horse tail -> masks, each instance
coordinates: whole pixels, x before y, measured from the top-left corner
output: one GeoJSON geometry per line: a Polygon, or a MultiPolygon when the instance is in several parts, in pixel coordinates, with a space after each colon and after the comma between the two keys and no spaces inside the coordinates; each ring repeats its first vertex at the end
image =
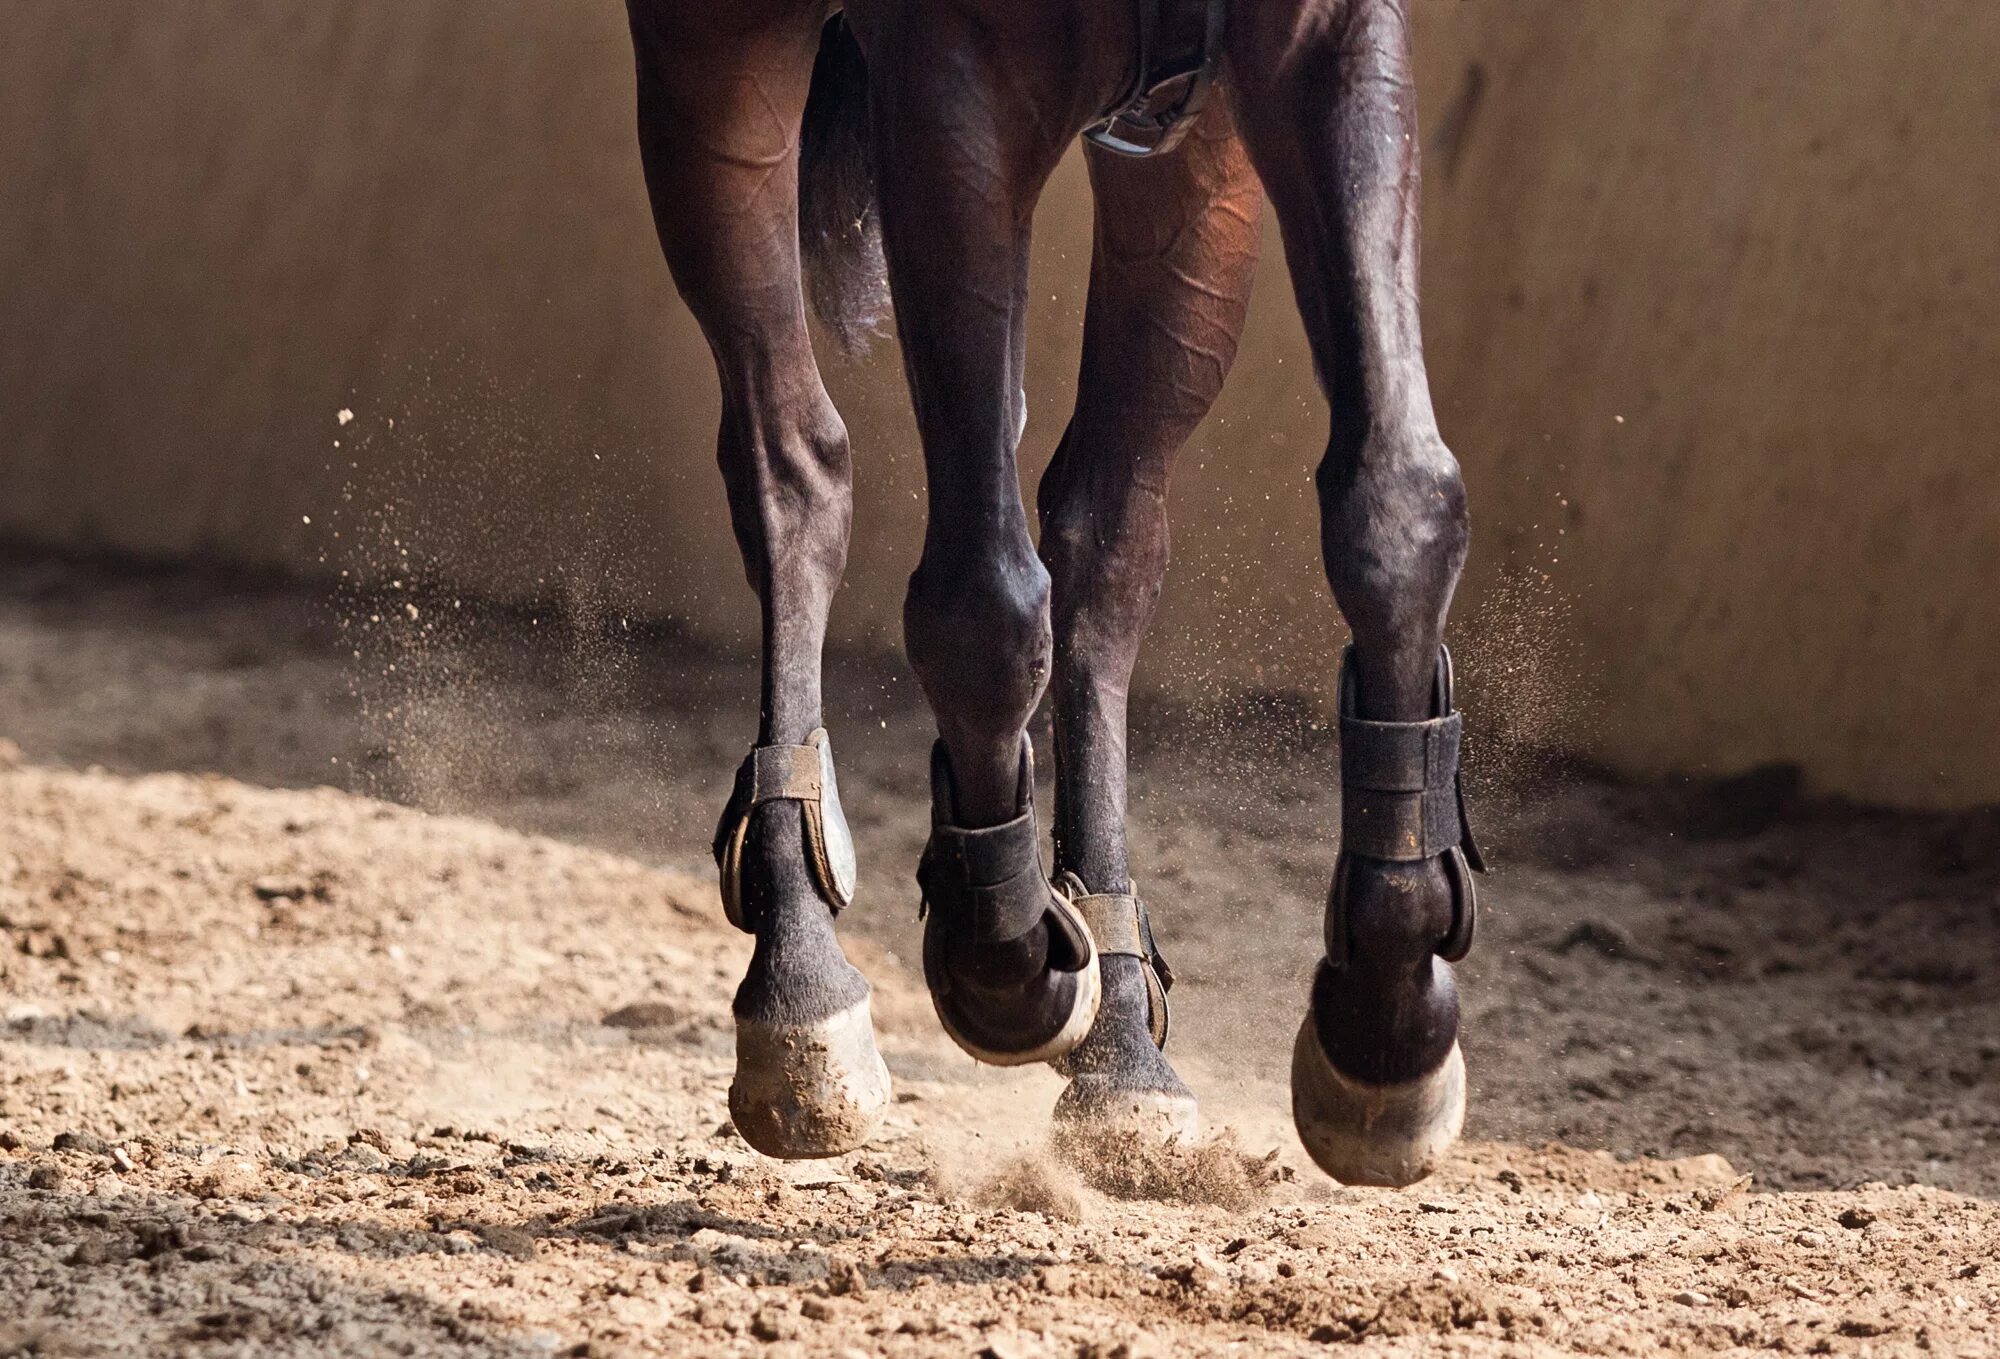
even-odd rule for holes
{"type": "Polygon", "coordinates": [[[809,305],[845,353],[863,353],[889,316],[890,300],[877,203],[875,166],[869,123],[866,59],[842,15],[835,14],[823,29],[804,112],[801,138],[799,227],[809,305]]]}

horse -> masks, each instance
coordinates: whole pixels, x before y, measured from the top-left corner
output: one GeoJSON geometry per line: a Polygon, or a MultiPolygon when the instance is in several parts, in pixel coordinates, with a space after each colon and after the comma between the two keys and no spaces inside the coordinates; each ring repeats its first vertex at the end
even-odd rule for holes
{"type": "Polygon", "coordinates": [[[931,836],[919,864],[925,981],[940,1023],[960,1048],[992,1065],[1050,1062],[1068,1080],[1052,1114],[1061,1146],[1130,1137],[1167,1146],[1195,1135],[1197,1102],[1165,1056],[1171,976],[1134,883],[1125,831],[1128,690],[1169,557],[1168,470],[1230,372],[1247,310],[1264,198],[1274,206],[1330,424],[1316,478],[1325,576],[1352,635],[1337,680],[1343,810],[1319,960],[1292,1055],[1293,1121],[1312,1160],[1344,1184],[1406,1185],[1430,1173],[1461,1132],[1466,1096],[1453,963],[1470,943],[1478,862],[1457,779],[1461,730],[1442,633],[1470,533],[1463,477],[1438,430],[1424,365],[1418,307],[1419,153],[1406,0],[629,0],[641,159],[659,239],[674,282],[710,344],[723,400],[717,451],[735,535],[763,617],[759,731],[722,812],[714,845],[726,915],[756,943],[733,1006],[737,1060],[728,1103],[740,1136],[774,1158],[837,1156],[866,1142],[890,1097],[863,978],[840,950],[834,918],[854,897],[855,863],[822,714],[821,651],[851,526],[850,440],[817,368],[807,310],[843,348],[863,346],[892,314],[923,448],[929,514],[903,612],[907,656],[934,716],[931,836]],[[1081,134],[1096,215],[1076,407],[1036,494],[1039,551],[1019,491],[1031,215],[1044,183],[1081,134]],[[1041,858],[1028,723],[1046,692],[1052,699],[1056,784],[1050,865],[1041,858]]]}

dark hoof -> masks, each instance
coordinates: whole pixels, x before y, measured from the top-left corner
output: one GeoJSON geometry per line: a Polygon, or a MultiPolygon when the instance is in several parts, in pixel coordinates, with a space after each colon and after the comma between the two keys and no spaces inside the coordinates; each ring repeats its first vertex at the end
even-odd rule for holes
{"type": "Polygon", "coordinates": [[[1455,1042],[1440,1068],[1409,1082],[1381,1085],[1356,1080],[1339,1071],[1327,1057],[1317,1037],[1314,1016],[1309,1012],[1295,1040],[1291,1078],[1294,1121],[1302,1143],[1316,1165],[1342,1184],[1402,1188],[1432,1174],[1458,1139],[1466,1110],[1465,1066],[1460,1048],[1455,1042]]]}
{"type": "Polygon", "coordinates": [[[737,1066],[729,1094],[730,1115],[743,1139],[758,1152],[780,1159],[810,1159],[837,1156],[862,1146],[874,1132],[889,1101],[890,1079],[875,1043],[867,994],[857,1002],[818,1022],[773,1022],[737,1017],[737,1066]]]}
{"type": "Polygon", "coordinates": [[[1085,956],[1063,968],[1052,964],[1033,977],[1016,985],[986,985],[950,974],[927,937],[926,978],[935,1010],[943,1029],[961,1049],[983,1063],[999,1066],[1018,1066],[1059,1060],[1083,1042],[1094,1024],[1102,997],[1098,960],[1085,932],[1085,956]]]}
{"type": "Polygon", "coordinates": [[[1064,1147],[1112,1141],[1161,1145],[1192,1142],[1200,1132],[1199,1108],[1193,1093],[1167,1070],[1171,1083],[1151,1081],[1135,1082],[1111,1073],[1094,1073],[1074,1077],[1059,1097],[1054,1110],[1057,1146],[1064,1147]]]}

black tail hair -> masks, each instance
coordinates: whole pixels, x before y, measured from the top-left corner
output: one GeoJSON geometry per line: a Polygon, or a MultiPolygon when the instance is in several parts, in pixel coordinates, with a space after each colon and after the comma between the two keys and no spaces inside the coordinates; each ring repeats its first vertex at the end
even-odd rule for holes
{"type": "Polygon", "coordinates": [[[800,157],[799,228],[810,307],[847,354],[864,353],[889,316],[890,300],[877,206],[874,158],[869,125],[867,68],[864,55],[842,16],[835,14],[823,29],[803,118],[800,157]]]}

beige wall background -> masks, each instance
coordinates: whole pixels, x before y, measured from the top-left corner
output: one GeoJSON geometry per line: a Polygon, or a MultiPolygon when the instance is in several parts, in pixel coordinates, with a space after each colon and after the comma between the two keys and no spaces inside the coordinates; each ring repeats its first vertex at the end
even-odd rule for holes
{"type": "MultiPolygon", "coordinates": [[[[1981,0],[1734,0],[1586,6],[1570,0],[1415,0],[1427,141],[1426,314],[1439,410],[1472,484],[1479,542],[1456,617],[1482,722],[1522,743],[1561,741],[1641,775],[1798,761],[1816,790],[1918,806],[2000,801],[2000,729],[1985,718],[2000,678],[2000,350],[2000,6],[1981,0]]],[[[629,52],[614,0],[163,0],[146,5],[0,0],[0,508],[0,535],[19,541],[449,584],[670,618],[737,646],[756,635],[711,463],[715,398],[706,353],[656,257],[632,144],[629,52]]],[[[1325,424],[1271,231],[1247,344],[1224,400],[1185,454],[1175,486],[1176,564],[1142,679],[1195,698],[1251,687],[1324,693],[1341,635],[1318,570],[1309,477],[1325,424]]],[[[921,470],[892,345],[831,377],[858,448],[858,533],[835,629],[848,643],[897,646],[900,592],[920,540],[921,470]]],[[[1066,166],[1039,214],[1027,473],[1046,460],[1071,402],[1090,209],[1076,165],[1066,166]]]]}

